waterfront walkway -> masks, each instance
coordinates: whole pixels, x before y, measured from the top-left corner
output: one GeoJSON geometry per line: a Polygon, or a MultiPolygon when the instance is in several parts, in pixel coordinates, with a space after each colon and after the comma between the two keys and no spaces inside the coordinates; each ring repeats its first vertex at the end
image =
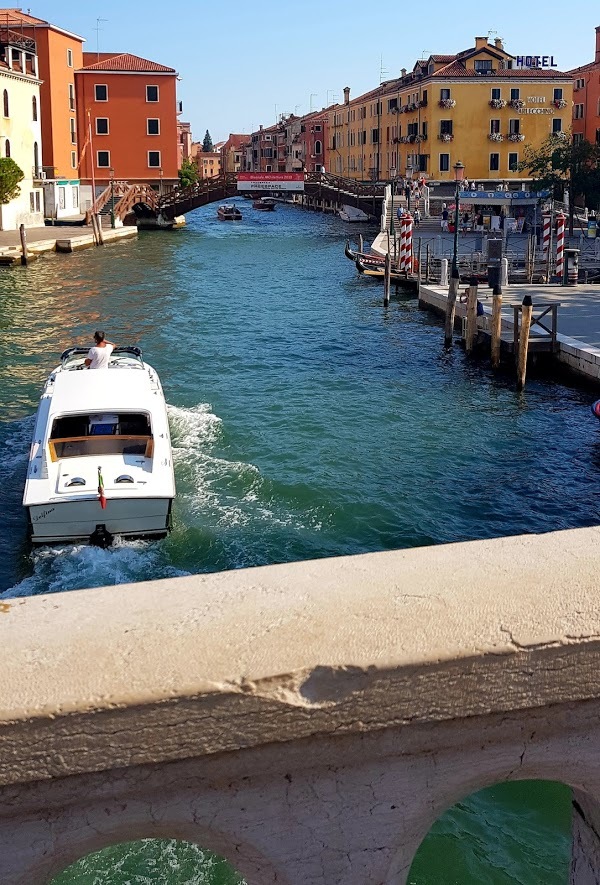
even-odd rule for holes
{"type": "MultiPolygon", "coordinates": [[[[28,259],[34,259],[47,252],[71,252],[96,245],[91,227],[82,225],[78,226],[57,226],[34,227],[26,229],[28,259]]],[[[19,230],[0,231],[0,265],[9,265],[21,263],[22,251],[19,230]]],[[[105,243],[108,243],[137,236],[137,227],[121,227],[115,229],[103,228],[102,232],[105,243]]]]}

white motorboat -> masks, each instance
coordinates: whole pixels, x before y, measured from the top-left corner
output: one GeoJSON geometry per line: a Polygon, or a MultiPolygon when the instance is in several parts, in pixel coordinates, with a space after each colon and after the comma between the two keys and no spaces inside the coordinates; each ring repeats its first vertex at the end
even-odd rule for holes
{"type": "Polygon", "coordinates": [[[369,215],[363,211],[356,207],[344,204],[338,212],[339,217],[344,221],[353,223],[356,222],[369,222],[369,215]]]}
{"type": "Polygon", "coordinates": [[[27,507],[33,543],[61,542],[85,539],[106,547],[116,533],[125,537],[164,537],[170,528],[175,485],[166,404],[157,372],[144,361],[139,347],[120,347],[113,351],[108,369],[88,370],[85,366],[88,348],[70,348],[61,355],[61,363],[49,376],[40,399],[29,458],[23,503],[27,507]]]}

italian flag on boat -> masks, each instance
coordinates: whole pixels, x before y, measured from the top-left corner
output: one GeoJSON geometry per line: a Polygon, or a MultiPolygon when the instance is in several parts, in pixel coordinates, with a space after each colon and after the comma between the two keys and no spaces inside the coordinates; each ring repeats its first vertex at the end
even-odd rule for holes
{"type": "Polygon", "coordinates": [[[101,467],[99,465],[98,470],[98,492],[100,504],[102,509],[105,509],[106,507],[107,500],[104,493],[104,483],[101,471],[101,467]]]}

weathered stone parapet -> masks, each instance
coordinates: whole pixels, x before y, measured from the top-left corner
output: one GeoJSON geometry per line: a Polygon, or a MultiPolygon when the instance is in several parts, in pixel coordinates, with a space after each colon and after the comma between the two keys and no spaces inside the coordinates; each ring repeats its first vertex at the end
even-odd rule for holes
{"type": "MultiPolygon", "coordinates": [[[[599,528],[300,563],[6,601],[0,607],[3,677],[0,692],[0,882],[37,885],[80,855],[115,841],[152,835],[187,838],[226,855],[252,885],[275,881],[298,885],[403,883],[419,843],[439,813],[467,794],[502,779],[553,778],[578,787],[586,821],[595,820],[595,800],[600,794],[600,611],[597,574],[599,528]]],[[[588,882],[576,872],[592,868],[598,847],[593,828],[579,825],[573,883],[588,882]]]]}

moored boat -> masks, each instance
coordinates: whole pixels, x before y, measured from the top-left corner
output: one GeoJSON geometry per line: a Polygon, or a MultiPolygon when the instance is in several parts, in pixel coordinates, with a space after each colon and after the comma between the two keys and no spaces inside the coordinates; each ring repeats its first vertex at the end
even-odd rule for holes
{"type": "Polygon", "coordinates": [[[217,214],[218,218],[222,220],[242,220],[242,212],[233,204],[225,204],[218,207],[217,214]]]}
{"type": "MultiPolygon", "coordinates": [[[[360,274],[371,277],[384,280],[385,270],[385,266],[381,264],[369,264],[364,262],[361,258],[357,258],[355,263],[360,274]]],[[[406,281],[407,276],[405,272],[400,272],[392,267],[390,274],[390,281],[395,282],[406,281]]]]}
{"type": "Polygon", "coordinates": [[[339,217],[344,221],[350,223],[355,223],[360,222],[364,223],[369,221],[369,215],[359,208],[349,205],[344,204],[338,211],[339,217]]]}
{"type": "Polygon", "coordinates": [[[260,211],[274,211],[276,206],[276,202],[273,198],[269,197],[260,197],[253,202],[253,208],[260,211]]]}
{"type": "Polygon", "coordinates": [[[354,262],[359,258],[363,262],[367,264],[384,265],[385,263],[385,258],[374,253],[368,253],[358,252],[351,249],[349,241],[347,239],[345,247],[345,256],[350,260],[354,262]]]}
{"type": "Polygon", "coordinates": [[[86,539],[106,547],[115,534],[127,537],[163,537],[170,527],[175,485],[166,405],[158,374],[144,360],[138,347],[120,347],[112,352],[108,369],[88,370],[84,365],[89,349],[73,347],[62,353],[61,363],[50,375],[43,390],[36,418],[29,458],[23,502],[28,512],[32,541],[36,543],[64,542],[86,539]]]}

